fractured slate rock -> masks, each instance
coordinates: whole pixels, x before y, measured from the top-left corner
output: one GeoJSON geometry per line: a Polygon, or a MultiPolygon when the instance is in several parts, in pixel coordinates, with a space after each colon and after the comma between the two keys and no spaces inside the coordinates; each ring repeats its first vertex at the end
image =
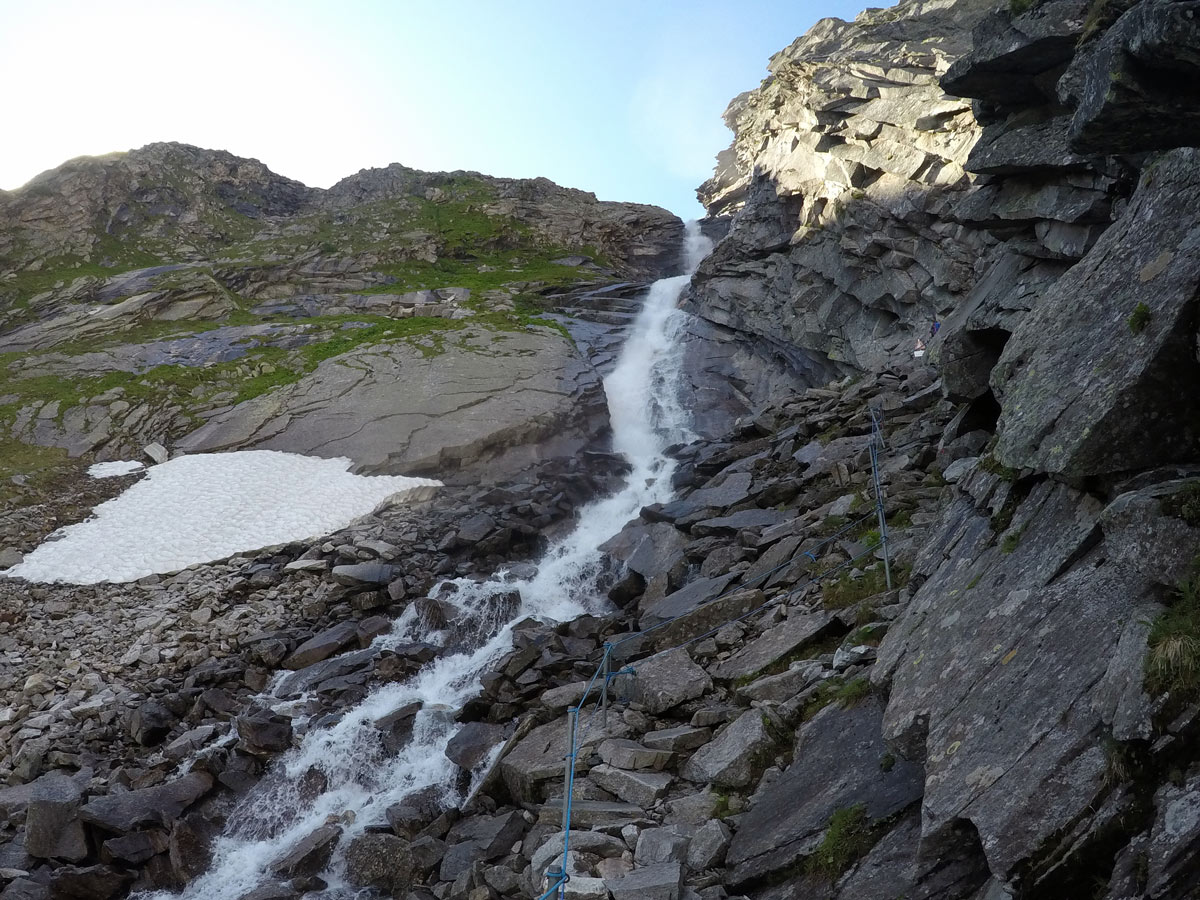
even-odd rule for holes
{"type": "Polygon", "coordinates": [[[745,712],[690,758],[681,771],[682,778],[702,784],[707,783],[724,788],[739,788],[749,785],[778,741],[774,724],[767,723],[767,713],[757,708],[745,712]]]}
{"type": "Polygon", "coordinates": [[[1021,321],[992,372],[992,385],[1001,405],[996,455],[1004,465],[1048,472],[1069,480],[1143,468],[1194,456],[1200,431],[1200,396],[1177,388],[1200,377],[1194,344],[1198,299],[1194,285],[1200,280],[1200,148],[1172,150],[1145,171],[1126,213],[1104,233],[1088,256],[1071,268],[1021,321]],[[1140,332],[1131,331],[1131,316],[1142,303],[1149,316],[1140,332]]]}
{"type": "Polygon", "coordinates": [[[31,799],[26,813],[25,850],[31,856],[44,859],[60,859],[72,862],[82,861],[88,854],[87,840],[78,813],[81,803],[82,789],[74,780],[63,774],[51,773],[34,782],[31,799]]]}
{"type": "Polygon", "coordinates": [[[145,826],[165,826],[178,817],[190,805],[212,788],[214,779],[207,772],[194,771],[173,781],[147,788],[97,797],[85,804],[80,811],[80,818],[87,823],[117,834],[123,834],[145,826]]]}
{"type": "Polygon", "coordinates": [[[735,887],[788,869],[809,852],[835,812],[861,803],[869,820],[876,821],[890,817],[920,799],[922,791],[921,767],[897,759],[890,767],[880,765],[888,754],[881,731],[882,709],[873,699],[847,711],[833,706],[824,709],[802,729],[795,760],[741,819],[728,851],[729,882],[735,887]]]}
{"type": "Polygon", "coordinates": [[[712,688],[712,682],[705,670],[693,662],[685,649],[676,649],[655,656],[635,665],[636,676],[632,679],[634,699],[645,707],[650,714],[659,715],[688,700],[701,696],[712,688]]]}

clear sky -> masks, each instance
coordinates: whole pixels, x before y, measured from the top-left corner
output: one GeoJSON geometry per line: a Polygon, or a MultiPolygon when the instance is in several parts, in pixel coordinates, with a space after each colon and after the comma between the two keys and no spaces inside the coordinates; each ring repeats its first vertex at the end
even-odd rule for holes
{"type": "Polygon", "coordinates": [[[0,0],[0,79],[5,137],[0,142],[0,188],[11,189],[74,156],[130,149],[153,141],[176,140],[260,159],[276,172],[322,188],[362,168],[397,162],[424,170],[471,169],[498,176],[546,176],[561,184],[593,191],[602,199],[658,203],[689,219],[700,213],[693,189],[712,172],[713,158],[731,139],[719,116],[733,95],[759,85],[769,57],[823,16],[854,17],[866,0],[342,0],[335,2],[256,0],[0,0]]]}

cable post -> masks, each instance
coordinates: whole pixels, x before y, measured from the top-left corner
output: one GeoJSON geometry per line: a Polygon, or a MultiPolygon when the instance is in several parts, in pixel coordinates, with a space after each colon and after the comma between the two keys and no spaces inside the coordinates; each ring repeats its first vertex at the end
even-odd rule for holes
{"type": "Polygon", "coordinates": [[[608,722],[608,692],[610,677],[610,656],[613,644],[606,642],[605,646],[605,650],[602,662],[602,670],[603,683],[601,693],[601,706],[602,710],[601,721],[602,726],[607,732],[608,722]]]}
{"type": "Polygon", "coordinates": [[[869,407],[872,421],[872,432],[870,451],[873,484],[883,557],[887,590],[891,590],[893,586],[890,564],[890,554],[887,529],[887,524],[880,477],[878,451],[884,444],[881,421],[877,410],[873,407],[869,407]]]}

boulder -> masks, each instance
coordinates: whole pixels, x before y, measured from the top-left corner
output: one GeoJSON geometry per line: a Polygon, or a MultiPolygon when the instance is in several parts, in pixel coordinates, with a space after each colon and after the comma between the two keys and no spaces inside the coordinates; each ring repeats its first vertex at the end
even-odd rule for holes
{"type": "Polygon", "coordinates": [[[836,629],[844,628],[831,613],[824,612],[808,614],[794,614],[782,622],[769,628],[761,635],[714,669],[714,677],[723,680],[737,680],[755,676],[764,670],[798,653],[806,646],[819,640],[836,629]]]}
{"type": "Polygon", "coordinates": [[[587,779],[622,800],[647,809],[653,806],[666,792],[674,778],[671,774],[663,772],[636,772],[605,765],[601,765],[590,769],[587,779]]]}
{"type": "Polygon", "coordinates": [[[652,769],[661,770],[670,761],[670,753],[659,749],[651,749],[635,741],[628,739],[610,739],[602,742],[597,751],[604,763],[618,769],[627,770],[652,769]]]}
{"type": "Polygon", "coordinates": [[[409,843],[394,835],[367,833],[354,838],[349,844],[345,853],[346,877],[350,883],[360,887],[380,889],[397,900],[406,896],[412,883],[413,863],[409,843]]]}
{"type": "Polygon", "coordinates": [[[332,656],[357,640],[357,622],[343,622],[315,635],[297,647],[282,663],[283,667],[292,670],[299,670],[332,656]]]}
{"type": "Polygon", "coordinates": [[[50,876],[49,885],[51,898],[55,900],[110,900],[123,893],[133,879],[133,874],[107,865],[94,865],[86,867],[66,866],[55,869],[50,876]]]}
{"type": "Polygon", "coordinates": [[[712,820],[697,828],[691,835],[687,851],[686,860],[687,868],[694,872],[700,872],[724,865],[726,853],[730,844],[732,833],[728,826],[719,820],[712,820]]]}
{"type": "Polygon", "coordinates": [[[125,834],[140,827],[153,826],[167,826],[189,806],[213,787],[213,777],[206,772],[194,771],[175,780],[156,786],[93,798],[80,808],[80,818],[87,823],[116,834],[125,834]]]}
{"type": "Polygon", "coordinates": [[[712,682],[705,670],[693,662],[686,649],[675,649],[652,657],[635,665],[636,676],[632,680],[633,699],[644,706],[651,715],[660,715],[688,700],[701,696],[712,688],[712,682]]]}
{"type": "Polygon", "coordinates": [[[605,880],[605,885],[614,900],[680,900],[683,888],[683,868],[678,862],[658,864],[635,869],[627,875],[613,879],[605,880]]]}
{"type": "Polygon", "coordinates": [[[74,863],[83,860],[88,854],[87,840],[78,814],[81,803],[82,789],[71,777],[58,773],[51,773],[33,782],[32,793],[26,814],[24,848],[30,856],[45,859],[59,859],[74,863]]]}
{"type": "Polygon", "coordinates": [[[249,753],[262,756],[275,754],[291,748],[293,730],[290,718],[264,710],[239,717],[234,721],[239,738],[239,747],[249,753]]]}
{"type": "Polygon", "coordinates": [[[272,873],[280,877],[291,878],[316,875],[325,868],[342,833],[341,825],[331,823],[319,827],[291,846],[286,853],[272,862],[269,868],[272,873]]]}
{"type": "Polygon", "coordinates": [[[135,710],[130,720],[130,734],[141,746],[151,746],[161,743],[178,720],[178,716],[158,701],[150,700],[139,705],[135,710]]]}
{"type": "Polygon", "coordinates": [[[721,788],[741,788],[750,784],[777,743],[777,725],[768,721],[768,714],[761,710],[750,709],[716,735],[714,739],[696,752],[681,769],[682,777],[692,782],[714,785],[721,788]]]}
{"type": "Polygon", "coordinates": [[[395,566],[376,562],[365,562],[361,563],[335,566],[332,570],[332,577],[338,583],[348,587],[386,586],[395,580],[398,575],[403,575],[402,571],[395,566]]]}
{"type": "Polygon", "coordinates": [[[647,749],[675,752],[693,750],[707,743],[712,737],[711,729],[702,727],[696,727],[689,725],[683,725],[665,729],[648,732],[642,737],[641,742],[647,749]]]}
{"type": "Polygon", "coordinates": [[[503,726],[479,722],[472,722],[464,725],[448,742],[444,752],[449,759],[461,768],[471,770],[505,739],[505,730],[503,726]]]}

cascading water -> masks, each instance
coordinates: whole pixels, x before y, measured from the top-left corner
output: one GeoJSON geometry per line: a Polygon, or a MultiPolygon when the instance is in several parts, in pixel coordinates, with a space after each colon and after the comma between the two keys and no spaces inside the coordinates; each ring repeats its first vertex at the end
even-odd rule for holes
{"type": "MultiPolygon", "coordinates": [[[[439,657],[407,683],[383,685],[330,726],[311,728],[300,746],[287,753],[230,815],[227,832],[216,841],[212,868],[178,895],[189,900],[231,900],[270,880],[269,866],[300,840],[327,822],[337,820],[345,829],[338,846],[344,847],[368,826],[384,821],[385,809],[419,791],[438,791],[443,805],[463,800],[455,787],[458,771],[442,751],[459,728],[452,714],[477,692],[479,676],[511,649],[511,624],[529,616],[563,621],[589,611],[602,612],[608,603],[595,588],[604,561],[599,546],[622,528],[644,505],[670,500],[674,462],[663,454],[668,446],[689,438],[688,414],[680,398],[681,349],[676,339],[684,316],[677,309],[679,294],[710,245],[693,221],[686,230],[686,274],[657,281],[650,288],[613,371],[605,380],[615,450],[625,457],[632,468],[622,491],[584,507],[572,532],[548,550],[529,580],[474,582],[461,579],[441,585],[459,612],[443,633],[433,635],[410,605],[381,644],[445,640],[453,635],[456,651],[439,657]],[[414,701],[420,703],[411,739],[398,755],[388,755],[375,721],[414,701]],[[497,621],[499,595],[519,591],[520,606],[509,621],[497,621]]],[[[337,853],[323,876],[329,886],[323,896],[352,898],[356,891],[344,882],[342,857],[337,853]]],[[[161,893],[152,896],[164,900],[175,895],[161,893]]]]}

